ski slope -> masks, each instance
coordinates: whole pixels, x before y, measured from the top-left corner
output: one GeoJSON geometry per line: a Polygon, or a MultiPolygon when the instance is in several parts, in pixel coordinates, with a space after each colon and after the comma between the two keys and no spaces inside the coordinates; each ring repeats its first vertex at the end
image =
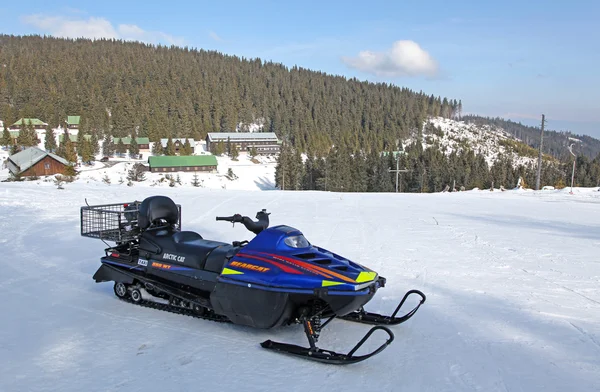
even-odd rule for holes
{"type": "MultiPolygon", "coordinates": [[[[51,182],[0,183],[0,296],[0,364],[0,391],[304,391],[309,390],[364,391],[600,391],[600,191],[577,189],[574,196],[566,192],[480,191],[438,194],[345,194],[318,192],[247,191],[181,187],[160,188],[76,182],[59,191],[51,182]],[[242,226],[215,221],[215,216],[240,213],[252,216],[262,207],[271,212],[271,225],[286,224],[300,228],[310,241],[371,267],[387,278],[388,283],[367,306],[370,311],[391,312],[407,289],[423,290],[429,298],[408,323],[393,328],[396,339],[384,352],[365,362],[344,367],[309,362],[264,350],[258,344],[266,339],[306,345],[301,325],[271,330],[257,330],[242,326],[224,325],[122,303],[114,296],[111,283],[96,284],[92,279],[105,245],[100,241],[79,237],[79,207],[86,202],[97,204],[138,200],[157,193],[169,196],[182,205],[184,230],[198,230],[205,238],[229,241],[253,238],[242,226]]],[[[369,327],[336,319],[323,330],[319,345],[341,352],[351,349],[369,327]]]]}

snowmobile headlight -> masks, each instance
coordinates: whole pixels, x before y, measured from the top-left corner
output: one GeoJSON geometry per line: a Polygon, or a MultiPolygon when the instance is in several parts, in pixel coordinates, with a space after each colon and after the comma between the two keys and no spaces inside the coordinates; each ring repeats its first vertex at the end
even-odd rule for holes
{"type": "Polygon", "coordinates": [[[294,248],[303,248],[310,247],[310,244],[303,235],[299,235],[295,236],[290,236],[285,238],[284,241],[287,246],[294,248]]]}

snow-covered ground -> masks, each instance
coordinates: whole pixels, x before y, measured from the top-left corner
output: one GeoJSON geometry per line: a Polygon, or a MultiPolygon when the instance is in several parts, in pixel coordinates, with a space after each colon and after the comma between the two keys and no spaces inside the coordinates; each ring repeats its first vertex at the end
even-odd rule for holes
{"type": "MultiPolygon", "coordinates": [[[[345,194],[318,192],[253,192],[204,188],[121,186],[79,181],[59,190],[50,183],[0,183],[0,296],[0,363],[0,391],[304,391],[312,389],[338,391],[600,391],[600,192],[588,189],[537,192],[517,191],[499,192],[479,191],[439,194],[345,194]],[[393,329],[397,339],[384,352],[367,361],[346,367],[318,364],[262,350],[258,342],[268,339],[306,345],[300,325],[266,331],[200,320],[122,303],[114,297],[111,283],[95,284],[92,279],[105,245],[100,241],[79,237],[79,205],[96,204],[136,200],[158,193],[172,197],[183,209],[183,229],[198,231],[206,238],[228,241],[253,238],[242,226],[216,222],[214,216],[240,213],[252,216],[263,207],[271,211],[271,225],[287,224],[300,228],[310,241],[370,266],[388,279],[388,283],[367,306],[370,311],[391,312],[406,290],[417,288],[427,293],[427,301],[410,321],[393,329]]],[[[336,320],[324,329],[319,345],[339,351],[347,350],[368,330],[367,326],[336,320]]]]}
{"type": "MultiPolygon", "coordinates": [[[[276,158],[268,156],[259,156],[255,158],[256,164],[246,153],[241,153],[236,162],[226,156],[218,156],[217,173],[206,173],[198,172],[197,175],[200,187],[216,189],[262,190],[270,190],[275,189],[275,176],[276,158]],[[235,176],[232,180],[227,175],[230,168],[235,176]]],[[[92,167],[82,167],[77,181],[85,183],[101,183],[106,175],[110,180],[111,186],[127,183],[127,173],[137,161],[147,165],[147,161],[125,160],[112,159],[106,164],[96,161],[92,167]]],[[[177,183],[176,187],[193,187],[194,172],[155,173],[146,172],[144,182],[133,182],[134,186],[169,187],[170,181],[166,180],[167,175],[180,179],[181,184],[177,183]]]]}

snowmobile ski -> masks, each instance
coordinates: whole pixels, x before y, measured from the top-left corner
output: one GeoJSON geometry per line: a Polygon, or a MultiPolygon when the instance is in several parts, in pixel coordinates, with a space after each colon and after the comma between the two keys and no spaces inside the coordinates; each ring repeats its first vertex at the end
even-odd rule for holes
{"type": "Polygon", "coordinates": [[[381,326],[372,327],[358,343],[346,354],[342,354],[317,347],[316,344],[320,330],[336,316],[333,316],[321,325],[319,321],[304,320],[304,329],[309,342],[310,347],[304,347],[292,344],[275,342],[270,340],[265,341],[261,343],[261,347],[281,353],[319,362],[340,365],[351,364],[361,362],[378,354],[384,350],[394,339],[394,334],[387,327],[381,326]],[[354,355],[371,336],[377,330],[382,330],[387,333],[388,337],[384,343],[375,350],[367,354],[361,355],[354,355]]]}
{"type": "Polygon", "coordinates": [[[426,300],[425,294],[418,290],[410,290],[405,295],[391,316],[387,316],[370,312],[366,312],[361,306],[361,309],[340,317],[342,319],[355,322],[374,325],[397,325],[406,321],[412,317],[426,300]],[[406,300],[411,294],[418,294],[421,298],[420,302],[411,311],[400,317],[396,317],[397,314],[406,300]]]}

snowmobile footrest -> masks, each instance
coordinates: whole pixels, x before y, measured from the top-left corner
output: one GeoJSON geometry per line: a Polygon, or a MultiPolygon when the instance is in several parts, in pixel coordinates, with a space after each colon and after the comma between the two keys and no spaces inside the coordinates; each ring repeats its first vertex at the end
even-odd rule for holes
{"type": "Polygon", "coordinates": [[[274,351],[324,363],[340,365],[351,364],[363,361],[378,354],[386,348],[394,340],[394,336],[391,330],[383,326],[375,326],[369,330],[363,338],[346,354],[342,354],[327,350],[321,349],[316,347],[312,349],[291,344],[274,342],[270,340],[261,343],[262,347],[274,351]],[[370,337],[378,329],[385,331],[388,335],[388,339],[384,343],[371,353],[356,356],[355,353],[370,337]]]}
{"type": "Polygon", "coordinates": [[[423,303],[426,301],[426,297],[420,290],[410,290],[405,295],[391,316],[387,316],[375,313],[366,312],[362,309],[340,317],[341,319],[373,325],[397,325],[406,321],[412,317],[423,303]],[[395,317],[406,300],[411,294],[418,294],[421,298],[419,304],[408,313],[400,317],[395,317]]]}

